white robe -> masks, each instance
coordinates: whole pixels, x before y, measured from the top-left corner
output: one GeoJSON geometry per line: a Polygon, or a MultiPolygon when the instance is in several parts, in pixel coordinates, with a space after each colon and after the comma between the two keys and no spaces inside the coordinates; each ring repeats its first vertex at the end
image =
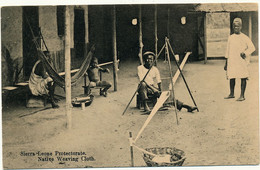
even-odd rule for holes
{"type": "Polygon", "coordinates": [[[48,82],[50,82],[53,80],[49,77],[45,79],[44,78],[40,76],[35,74],[34,72],[36,67],[40,62],[40,60],[38,60],[35,64],[32,70],[29,80],[29,87],[31,91],[32,94],[36,96],[47,95],[48,95],[49,91],[47,86],[48,82]]]}
{"type": "Polygon", "coordinates": [[[229,36],[228,40],[226,53],[225,58],[227,58],[227,77],[228,79],[239,78],[248,78],[249,76],[248,68],[247,67],[250,61],[250,56],[255,50],[255,48],[252,42],[249,38],[249,37],[242,33],[238,34],[233,34],[229,36]],[[244,59],[239,55],[243,52],[244,52],[246,56],[246,58],[244,59]]]}

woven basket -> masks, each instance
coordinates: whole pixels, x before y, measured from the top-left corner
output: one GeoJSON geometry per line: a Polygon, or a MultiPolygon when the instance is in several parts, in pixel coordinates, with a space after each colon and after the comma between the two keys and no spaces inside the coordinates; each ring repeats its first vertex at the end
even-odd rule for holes
{"type": "Polygon", "coordinates": [[[171,157],[170,162],[165,162],[161,163],[155,162],[153,160],[154,156],[144,153],[143,154],[143,158],[148,167],[152,167],[167,166],[182,166],[186,158],[185,155],[184,151],[181,150],[174,147],[165,147],[161,148],[155,147],[157,148],[148,148],[144,150],[148,150],[146,151],[153,153],[157,155],[171,155],[171,157]]]}

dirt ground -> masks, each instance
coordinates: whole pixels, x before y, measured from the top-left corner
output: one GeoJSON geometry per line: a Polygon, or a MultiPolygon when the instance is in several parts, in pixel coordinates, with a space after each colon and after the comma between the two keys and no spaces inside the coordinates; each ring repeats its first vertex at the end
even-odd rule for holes
{"type": "MultiPolygon", "coordinates": [[[[36,109],[25,108],[23,103],[15,100],[3,106],[2,117],[3,162],[4,168],[12,169],[17,168],[72,168],[95,167],[130,167],[129,132],[135,137],[148,116],[136,108],[135,98],[123,117],[122,113],[137,87],[136,69],[138,65],[137,61],[120,62],[118,91],[114,92],[112,87],[107,98],[99,96],[97,90],[92,90],[95,97],[93,103],[84,109],[72,107],[72,130],[66,130],[65,98],[59,102],[60,109],[49,109],[32,114],[36,109]],[[65,161],[56,160],[55,151],[62,152],[86,152],[82,155],[89,160],[81,160],[83,156],[71,156],[78,157],[78,162],[69,160],[65,161]],[[30,153],[39,153],[43,154],[42,158],[50,159],[54,157],[54,161],[45,161],[39,160],[38,155],[32,156],[24,156],[23,152],[30,153]],[[45,155],[52,152],[52,156],[45,155]]],[[[238,103],[236,99],[240,93],[240,80],[236,81],[235,99],[225,100],[224,98],[229,92],[229,85],[223,69],[224,60],[209,60],[205,65],[203,61],[187,63],[183,72],[196,102],[199,108],[199,112],[189,113],[184,109],[178,112],[179,126],[176,122],[176,117],[173,107],[165,111],[159,111],[154,117],[142,134],[136,145],[142,148],[159,147],[175,147],[183,150],[187,158],[182,166],[225,165],[252,165],[259,164],[259,94],[258,57],[252,57],[252,62],[249,68],[251,75],[247,85],[246,100],[238,103]]],[[[193,104],[183,81],[180,76],[175,86],[176,97],[188,104],[193,104]]],[[[140,151],[134,149],[134,160],[135,166],[146,166],[140,151]]],[[[83,82],[79,82],[77,86],[72,88],[72,96],[74,97],[83,93],[82,87],[83,82]]],[[[159,67],[163,77],[168,75],[163,61],[159,61],[159,67]]],[[[55,93],[65,97],[64,90],[57,89],[55,93]]],[[[113,80],[111,75],[104,75],[104,79],[113,80]]]]}

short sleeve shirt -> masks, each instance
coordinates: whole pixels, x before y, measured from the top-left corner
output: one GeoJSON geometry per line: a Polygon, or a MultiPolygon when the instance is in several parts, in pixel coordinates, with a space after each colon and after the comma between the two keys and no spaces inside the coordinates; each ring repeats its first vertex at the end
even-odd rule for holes
{"type": "MultiPolygon", "coordinates": [[[[156,83],[154,82],[158,83],[162,82],[161,81],[159,70],[158,71],[157,67],[153,66],[152,67],[150,71],[147,76],[146,75],[145,82],[150,85],[152,85],[156,83]]],[[[141,82],[149,69],[146,68],[142,65],[141,65],[137,67],[138,73],[139,82],[140,80],[141,82]]]]}

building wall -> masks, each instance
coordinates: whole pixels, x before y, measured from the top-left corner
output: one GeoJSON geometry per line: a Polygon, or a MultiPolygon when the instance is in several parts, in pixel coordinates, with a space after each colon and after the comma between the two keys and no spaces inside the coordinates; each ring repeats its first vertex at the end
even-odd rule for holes
{"type": "MultiPolygon", "coordinates": [[[[2,54],[1,60],[2,58],[2,85],[8,85],[12,84],[17,81],[21,81],[23,77],[21,69],[22,69],[23,63],[22,57],[23,53],[22,46],[22,7],[5,7],[1,8],[1,40],[2,46],[4,46],[10,55],[10,59],[6,59],[2,54]],[[12,67],[13,68],[8,68],[7,65],[11,65],[12,67]],[[12,72],[12,74],[9,74],[9,72],[12,72]],[[9,75],[7,78],[6,75],[9,75]]],[[[3,55],[3,50],[2,53],[3,55]]]]}
{"type": "MultiPolygon", "coordinates": [[[[95,44],[95,51],[94,56],[98,58],[100,63],[113,60],[112,51],[113,46],[112,39],[112,29],[111,10],[111,6],[100,6],[93,5],[95,6],[89,6],[89,38],[90,46],[94,44],[95,44]]],[[[121,39],[116,40],[120,42],[121,39]]],[[[116,23],[119,24],[119,23],[120,22],[116,23]]]]}
{"type": "MultiPolygon", "coordinates": [[[[39,9],[39,26],[41,29],[42,34],[45,42],[49,51],[50,51],[53,62],[55,67],[58,72],[64,71],[65,62],[64,61],[65,58],[64,53],[64,36],[59,37],[58,35],[57,16],[57,7],[55,6],[40,6],[39,9]]],[[[46,49],[42,42],[42,50],[46,50],[46,49]]]]}
{"type": "Polygon", "coordinates": [[[4,7],[0,10],[2,11],[1,34],[1,38],[2,44],[6,46],[10,52],[10,54],[12,58],[13,59],[17,58],[22,57],[22,8],[20,7],[4,7]]]}
{"type": "MultiPolygon", "coordinates": [[[[58,72],[64,71],[65,63],[64,42],[65,44],[65,35],[61,36],[58,35],[57,14],[57,7],[55,6],[41,6],[43,7],[39,7],[39,25],[41,28],[42,33],[48,48],[50,52],[58,72]]],[[[82,9],[84,10],[84,15],[85,23],[88,24],[86,21],[87,17],[87,6],[69,6],[70,20],[70,37],[71,59],[71,68],[74,69],[79,68],[82,63],[85,57],[79,58],[78,59],[75,55],[74,32],[74,24],[75,16],[74,12],[75,8],[82,9]]],[[[85,44],[87,41],[88,37],[85,37],[85,44]]],[[[87,34],[85,35],[88,36],[87,34]]],[[[86,31],[87,32],[87,28],[86,31]]]]}
{"type": "Polygon", "coordinates": [[[177,6],[172,6],[172,8],[170,8],[169,23],[170,21],[169,28],[169,39],[172,47],[175,54],[179,54],[181,60],[185,56],[186,52],[192,52],[192,53],[189,57],[189,61],[193,61],[198,60],[198,42],[197,38],[198,30],[197,26],[198,24],[197,18],[198,18],[197,14],[191,13],[188,12],[188,8],[185,6],[181,6],[175,5],[177,6]],[[181,24],[181,20],[182,16],[186,18],[186,23],[181,24]]]}
{"type": "Polygon", "coordinates": [[[226,12],[221,12],[223,13],[207,13],[206,16],[206,40],[207,46],[206,44],[207,49],[207,53],[206,56],[209,57],[224,57],[225,55],[228,37],[230,34],[230,14],[226,12]]]}
{"type": "MultiPolygon", "coordinates": [[[[158,53],[165,43],[165,37],[169,38],[173,49],[175,53],[180,55],[180,57],[183,57],[187,51],[192,51],[192,55],[188,58],[191,60],[197,60],[198,56],[197,43],[197,15],[188,13],[189,8],[187,6],[179,5],[157,5],[157,22],[158,48],[158,53]],[[181,17],[186,16],[186,23],[181,25],[181,17]],[[167,16],[169,11],[169,17],[167,16]],[[169,32],[168,29],[168,25],[169,27],[169,32]]],[[[120,60],[127,58],[132,58],[138,60],[139,46],[139,19],[140,5],[131,5],[127,6],[125,5],[123,6],[117,6],[117,35],[118,51],[120,60]],[[136,18],[138,22],[136,25],[132,25],[131,21],[136,18]]],[[[151,51],[155,52],[155,5],[142,5],[142,34],[143,52],[147,51],[151,51]]]]}
{"type": "Polygon", "coordinates": [[[251,29],[252,37],[252,41],[256,48],[256,51],[251,55],[258,55],[258,12],[233,12],[235,13],[230,13],[230,28],[232,31],[232,23],[234,19],[234,18],[238,17],[242,19],[242,28],[241,32],[242,32],[248,36],[249,36],[249,17],[251,14],[252,31],[251,29]]]}
{"type": "MultiPolygon", "coordinates": [[[[3,85],[8,85],[23,81],[24,81],[24,77],[22,68],[23,66],[23,28],[23,24],[27,24],[26,21],[23,21],[23,7],[3,7],[1,11],[2,13],[1,27],[2,45],[2,79],[3,85]],[[15,80],[18,74],[19,73],[18,80],[15,80]]],[[[51,52],[51,56],[54,62],[54,64],[58,72],[64,71],[64,40],[65,36],[58,36],[57,13],[57,6],[39,6],[38,10],[39,14],[39,26],[41,29],[41,31],[48,49],[51,52]]],[[[85,43],[89,42],[88,25],[88,6],[69,6],[70,12],[70,44],[71,52],[72,68],[78,68],[81,64],[84,58],[75,58],[74,51],[74,11],[75,8],[80,8],[84,10],[85,30],[85,43]]],[[[42,40],[42,50],[47,50],[44,46],[42,40]]]]}
{"type": "Polygon", "coordinates": [[[63,39],[58,36],[57,25],[57,17],[56,13],[57,7],[55,6],[41,6],[43,7],[39,7],[39,26],[41,29],[42,34],[49,50],[50,51],[58,51],[63,50],[63,39]]]}
{"type": "Polygon", "coordinates": [[[140,60],[138,59],[139,47],[139,20],[138,18],[139,14],[139,10],[138,6],[132,5],[119,5],[117,6],[116,7],[116,22],[117,28],[116,32],[117,44],[117,53],[118,51],[117,57],[121,60],[119,61],[125,60],[130,58],[136,60],[140,60]],[[132,21],[133,19],[137,19],[137,23],[133,26],[132,21]]]}
{"type": "Polygon", "coordinates": [[[259,51],[258,46],[259,48],[259,43],[258,36],[259,38],[258,29],[258,12],[253,12],[252,15],[252,40],[256,48],[256,51],[251,55],[259,55],[259,51]]]}

